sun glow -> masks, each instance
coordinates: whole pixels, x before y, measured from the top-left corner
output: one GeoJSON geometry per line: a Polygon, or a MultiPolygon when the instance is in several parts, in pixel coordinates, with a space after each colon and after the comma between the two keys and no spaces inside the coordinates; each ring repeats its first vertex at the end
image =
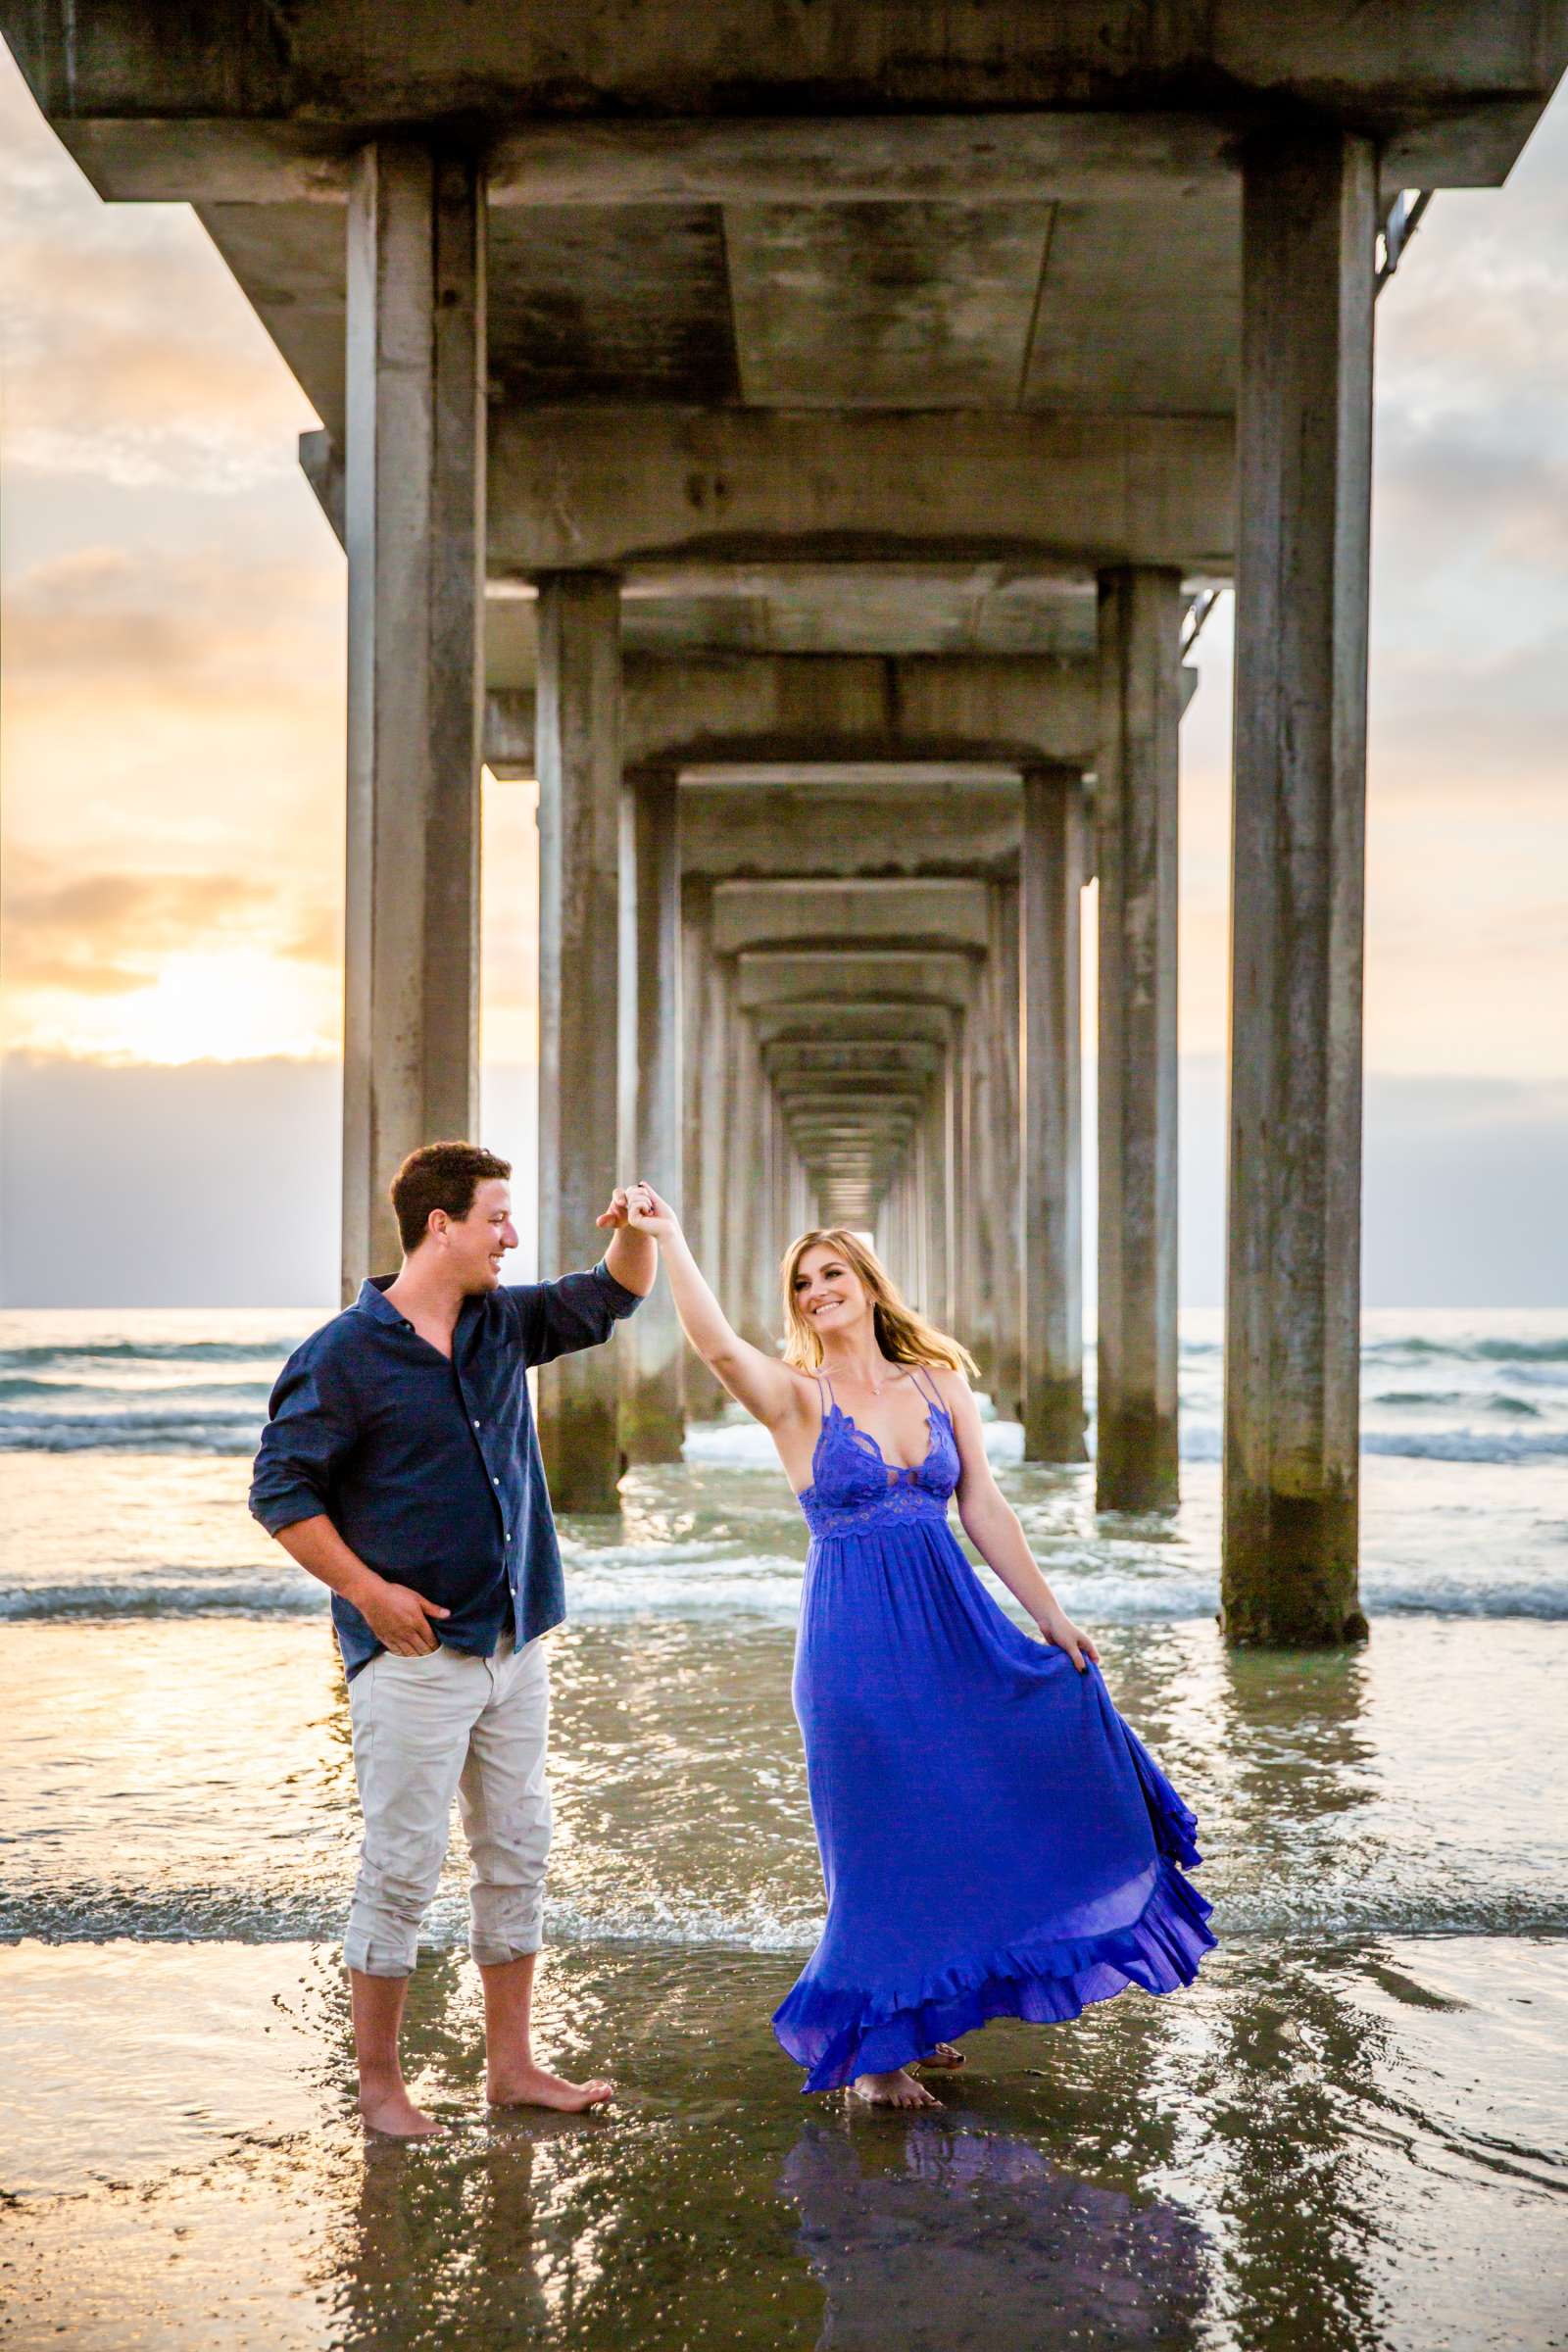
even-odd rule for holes
{"type": "Polygon", "coordinates": [[[13,1023],[12,1047],[93,1059],[176,1064],[208,1059],[225,1061],[265,1057],[311,1058],[336,1054],[341,1037],[337,974],[254,948],[236,948],[173,953],[147,986],[88,1001],[74,995],[56,1008],[61,1018],[52,1020],[48,997],[60,992],[40,992],[22,1035],[13,1023]]]}

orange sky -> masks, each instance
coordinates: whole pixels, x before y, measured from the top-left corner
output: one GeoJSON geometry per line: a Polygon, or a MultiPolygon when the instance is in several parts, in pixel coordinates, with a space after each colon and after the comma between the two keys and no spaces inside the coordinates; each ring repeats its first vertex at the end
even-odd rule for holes
{"type": "MultiPolygon", "coordinates": [[[[180,207],[104,208],[57,146],[0,49],[0,309],[6,334],[0,434],[4,616],[4,1011],[10,1051],[120,1062],[332,1055],[338,1038],[342,835],[343,562],[294,464],[295,436],[316,419],[192,216],[180,207]]],[[[1389,1073],[1506,1076],[1553,1091],[1568,1080],[1568,937],[1561,910],[1568,823],[1562,754],[1568,706],[1568,121],[1560,101],[1506,193],[1440,197],[1381,311],[1369,901],[1368,1066],[1389,1073]]],[[[1224,1046],[1229,612],[1223,606],[1202,644],[1204,680],[1184,731],[1182,1043],[1200,1056],[1224,1046]]],[[[530,1053],[531,923],[522,903],[529,823],[520,792],[497,787],[488,808],[487,1052],[513,1061],[530,1053]]]]}

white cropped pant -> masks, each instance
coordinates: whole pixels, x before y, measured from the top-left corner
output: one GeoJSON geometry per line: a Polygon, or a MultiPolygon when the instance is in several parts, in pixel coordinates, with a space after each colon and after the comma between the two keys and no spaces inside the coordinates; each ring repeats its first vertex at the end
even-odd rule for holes
{"type": "Polygon", "coordinates": [[[515,1649],[506,1634],[493,1657],[483,1658],[443,1645],[415,1657],[380,1651],[349,1684],[354,1759],[366,1833],[343,1950],[349,1967],[371,1976],[406,1976],[415,1966],[420,1923],[435,1892],[449,1841],[452,1799],[457,1793],[470,1857],[471,1950],[480,1965],[500,1965],[538,1949],[542,1936],[543,1886],[553,1822],[546,1765],[549,1709],[548,1661],[543,1638],[515,1649]]]}

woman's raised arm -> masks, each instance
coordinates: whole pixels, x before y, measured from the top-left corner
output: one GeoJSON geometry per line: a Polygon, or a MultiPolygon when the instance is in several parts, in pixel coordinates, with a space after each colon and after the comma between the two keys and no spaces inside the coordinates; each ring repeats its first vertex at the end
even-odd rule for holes
{"type": "Polygon", "coordinates": [[[628,1189],[627,1205],[629,1223],[658,1240],[679,1320],[691,1346],[733,1396],[760,1422],[771,1429],[801,1408],[803,1383],[787,1366],[744,1340],[729,1323],[694,1257],[673,1209],[647,1184],[641,1181],[628,1189]]]}

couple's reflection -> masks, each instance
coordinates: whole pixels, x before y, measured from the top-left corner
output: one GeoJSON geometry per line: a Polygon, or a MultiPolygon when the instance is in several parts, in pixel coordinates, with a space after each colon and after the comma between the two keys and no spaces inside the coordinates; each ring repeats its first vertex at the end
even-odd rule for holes
{"type": "Polygon", "coordinates": [[[897,2131],[807,2124],[780,2176],[779,2189],[800,2211],[800,2247],[828,2298],[818,2352],[994,2352],[1066,2343],[1113,2348],[1190,2343],[1206,2294],[1205,2245],[1198,2225],[1179,2209],[1076,2179],[1024,2140],[989,2131],[951,2112],[940,2120],[921,2118],[897,2131]]]}

